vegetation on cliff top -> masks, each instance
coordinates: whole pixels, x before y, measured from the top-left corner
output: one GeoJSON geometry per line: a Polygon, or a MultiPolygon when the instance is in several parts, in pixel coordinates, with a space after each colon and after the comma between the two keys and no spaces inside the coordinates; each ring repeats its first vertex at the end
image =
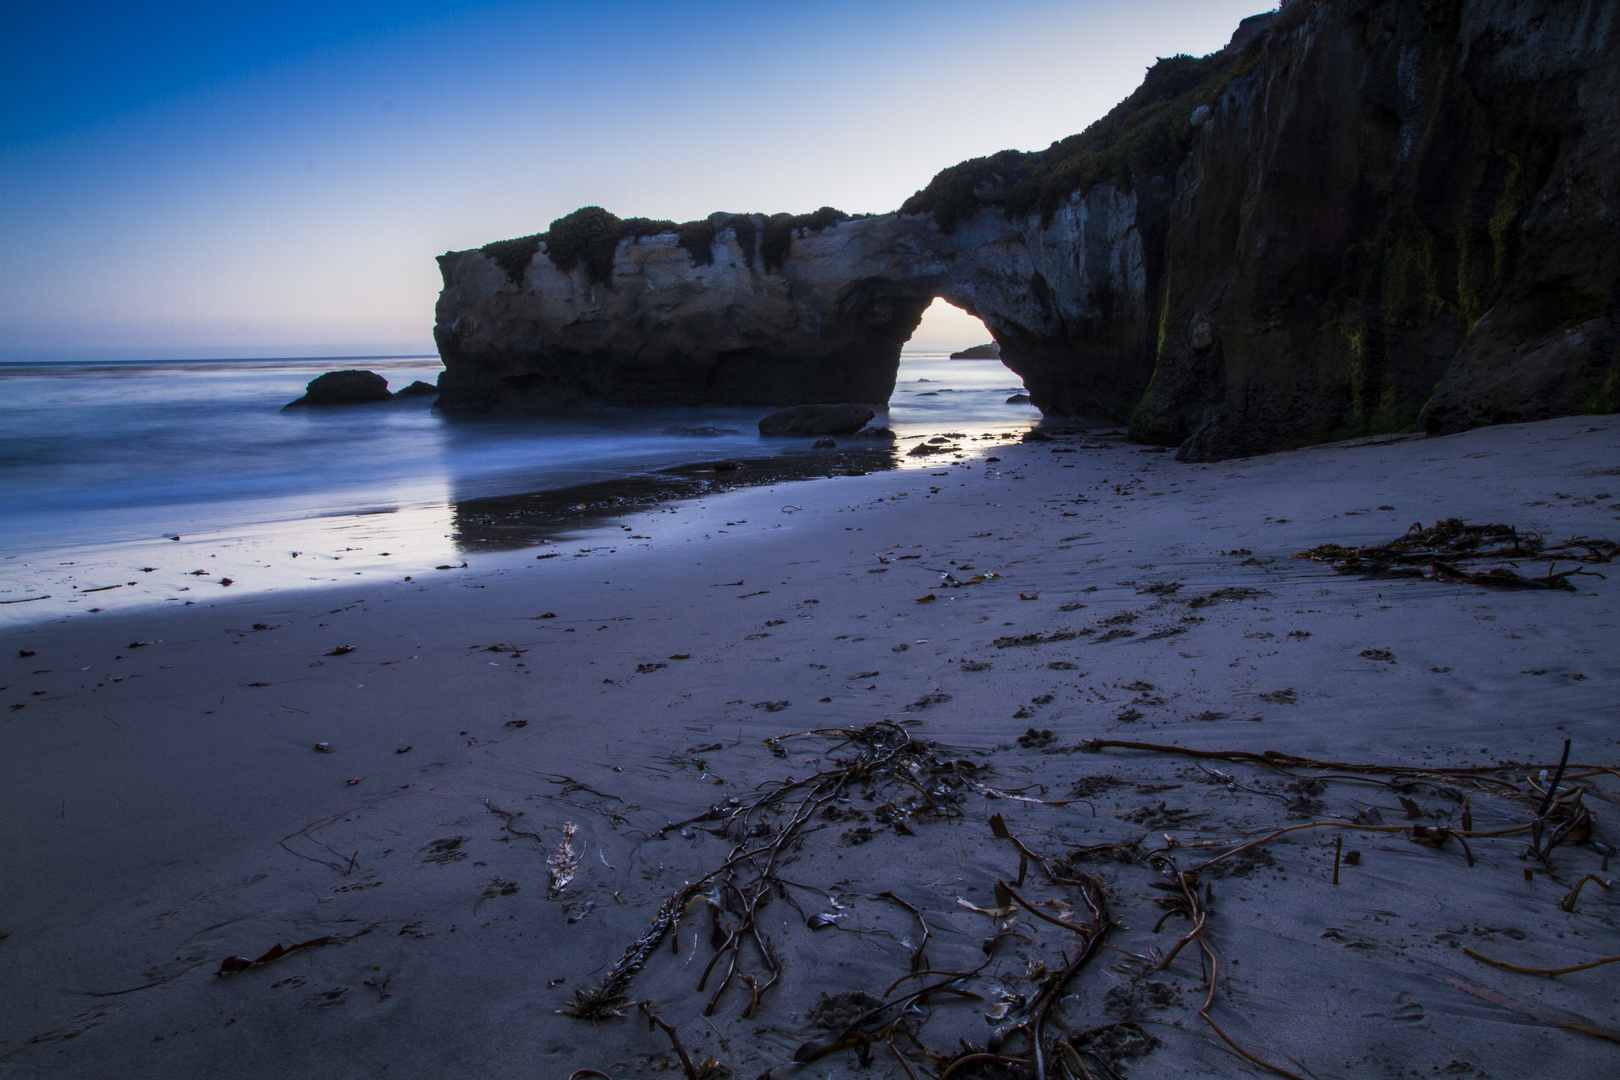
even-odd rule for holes
{"type": "Polygon", "coordinates": [[[1232,81],[1254,71],[1261,61],[1262,49],[1258,39],[1235,54],[1225,50],[1198,59],[1184,54],[1161,59],[1149,69],[1141,86],[1106,115],[1079,134],[1053,143],[1047,150],[1029,153],[1008,150],[946,168],[903,204],[902,214],[932,213],[939,227],[948,232],[985,205],[1001,205],[1008,219],[1038,211],[1047,222],[1070,194],[1086,192],[1098,183],[1111,182],[1126,191],[1139,181],[1172,169],[1188,151],[1194,132],[1190,117],[1197,107],[1214,104],[1232,81]]]}
{"type": "Polygon", "coordinates": [[[616,248],[621,241],[639,242],[644,237],[675,234],[679,246],[688,252],[695,266],[711,265],[714,260],[713,244],[722,230],[733,229],[746,264],[752,269],[757,255],[762,258],[766,273],[779,270],[788,258],[795,234],[819,232],[860,215],[850,215],[827,206],[808,214],[720,214],[684,223],[640,217],[621,219],[601,207],[587,206],[552,222],[547,232],[482,245],[481,250],[502,268],[512,283],[518,284],[543,242],[549,259],[565,273],[583,265],[591,282],[610,285],[616,248]]]}

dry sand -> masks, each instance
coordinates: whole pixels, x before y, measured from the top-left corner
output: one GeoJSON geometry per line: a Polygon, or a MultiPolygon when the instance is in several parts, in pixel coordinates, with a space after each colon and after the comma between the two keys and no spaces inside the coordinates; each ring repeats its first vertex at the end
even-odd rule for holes
{"type": "MultiPolygon", "coordinates": [[[[1382,819],[1387,831],[1301,830],[1202,872],[1192,890],[1220,970],[1210,1017],[1244,1051],[1304,1077],[1610,1076],[1620,1060],[1620,964],[1549,978],[1493,968],[1463,950],[1537,968],[1620,955],[1619,896],[1590,881],[1568,912],[1558,902],[1602,857],[1585,843],[1558,847],[1548,874],[1520,835],[1430,846],[1412,842],[1404,799],[1431,825],[1458,824],[1465,794],[1475,833],[1523,825],[1536,813],[1531,780],[1571,740],[1577,764],[1620,763],[1616,577],[1575,577],[1573,593],[1347,577],[1288,555],[1321,542],[1370,543],[1444,517],[1512,524],[1550,537],[1620,535],[1620,421],[1579,417],[1434,439],[1375,440],[1198,467],[1098,438],[1007,446],[969,441],[950,465],[738,492],[606,523],[549,560],[514,551],[421,578],[30,626],[8,633],[0,698],[0,1077],[529,1077],[682,1075],[668,1038],[635,1013],[595,1025],[558,1013],[603,977],[668,898],[723,864],[736,843],[768,846],[785,825],[722,836],[727,815],[786,778],[803,780],[895,745],[783,733],[890,723],[935,747],[829,788],[769,869],[776,881],[711,1017],[702,1014],[731,958],[701,980],[738,898],[711,880],[625,992],[675,1026],[694,1059],[715,1056],[740,1076],[937,1075],[944,1059],[1014,1023],[1087,935],[1083,894],[1031,862],[1017,895],[1051,919],[999,910],[995,882],[1017,880],[1020,852],[990,829],[993,813],[1062,879],[1089,872],[1104,885],[1115,923],[1051,1008],[1047,1037],[1070,1041],[1093,1076],[1266,1076],[1199,1019],[1209,967],[1197,941],[1159,963],[1192,924],[1173,874],[1287,824],[1382,819]],[[905,995],[911,968],[982,971],[917,1007],[876,1017],[868,1031],[900,1020],[862,1069],[859,1048],[792,1065],[796,1049],[841,1035],[821,995],[905,995]],[[1425,768],[1534,763],[1482,779],[1275,768],[1079,744],[1098,738],[1425,768]],[[331,942],[221,977],[222,960],[330,936],[331,942]],[[766,942],[782,973],[750,1020],[747,975],[767,980],[766,942]],[[1065,858],[1078,848],[1135,842],[1135,858],[1065,858]],[[1336,837],[1360,856],[1332,882],[1336,837]]],[[[1611,843],[1620,778],[1578,769],[1600,841],[1611,843]]],[[[980,1058],[952,1076],[1005,1075],[980,1058]]],[[[1025,1060],[1029,1043],[1013,1032],[1001,1052],[1025,1060]]]]}

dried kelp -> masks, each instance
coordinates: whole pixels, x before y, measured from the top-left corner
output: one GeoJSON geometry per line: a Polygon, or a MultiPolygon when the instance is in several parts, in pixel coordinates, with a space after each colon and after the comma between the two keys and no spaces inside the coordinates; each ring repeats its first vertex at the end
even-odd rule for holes
{"type": "Polygon", "coordinates": [[[1542,536],[1502,524],[1470,525],[1451,517],[1427,527],[1417,522],[1401,537],[1384,543],[1358,546],[1325,544],[1294,554],[1294,558],[1333,563],[1335,572],[1359,574],[1369,578],[1415,578],[1496,588],[1574,590],[1569,577],[1593,572],[1577,568],[1556,572],[1551,565],[1544,576],[1528,577],[1504,564],[1479,570],[1466,568],[1463,563],[1497,562],[1501,563],[1573,561],[1584,564],[1610,563],[1620,552],[1620,543],[1580,536],[1550,548],[1542,536]]]}
{"type": "Polygon", "coordinates": [[[328,945],[337,940],[332,936],[328,935],[289,946],[275,945],[261,956],[254,958],[231,956],[225,958],[216,974],[222,976],[275,962],[285,956],[295,952],[328,945]]]}
{"type": "MultiPolygon", "coordinates": [[[[1242,1045],[1217,1017],[1223,963],[1207,930],[1215,917],[1210,879],[1277,865],[1266,850],[1295,833],[1377,833],[1474,867],[1473,841],[1508,838],[1552,878],[1553,849],[1591,837],[1593,822],[1582,797],[1609,798],[1580,779],[1613,769],[1570,764],[1568,745],[1555,768],[1510,763],[1466,768],[1333,762],[1271,752],[1201,751],[1149,743],[1093,739],[1085,750],[1116,748],[1240,763],[1285,774],[1299,797],[1327,795],[1329,784],[1379,785],[1400,806],[1383,808],[1406,821],[1387,825],[1375,806],[1347,818],[1327,816],[1319,800],[1309,820],[1229,839],[1159,835],[1044,854],[1036,831],[1016,834],[1003,813],[988,814],[988,837],[1018,861],[989,882],[994,898],[955,899],[956,905],[990,920],[995,929],[975,954],[948,961],[953,942],[934,936],[940,922],[923,897],[886,891],[867,897],[895,904],[915,920],[920,937],[898,938],[901,973],[888,987],[842,990],[805,1014],[811,1037],[792,1052],[790,1066],[803,1066],[848,1051],[863,1068],[885,1053],[912,1080],[1061,1080],[1117,1076],[1119,1058],[1150,1053],[1158,1043],[1129,1019],[1083,1030],[1058,1005],[1090,997],[1072,986],[1114,930],[1129,930],[1111,917],[1109,892],[1081,866],[1089,862],[1114,862],[1113,874],[1154,873],[1149,895],[1163,913],[1152,933],[1185,919],[1174,942],[1125,954],[1109,969],[1137,981],[1196,957],[1205,995],[1194,1011],[1216,1038],[1256,1068],[1298,1080],[1306,1067],[1269,1059],[1262,1047],[1242,1045]],[[993,1028],[985,1039],[959,1028],[948,1050],[928,1038],[931,1025],[949,1003],[975,1002],[993,1028]],[[1521,810],[1489,828],[1475,828],[1476,799],[1521,810]],[[1021,956],[1010,966],[998,951],[1007,941],[1020,942],[1021,956]]],[[[632,1005],[625,993],[642,967],[696,906],[709,910],[711,952],[698,983],[710,1015],[729,986],[748,987],[744,1017],[753,1019],[766,992],[789,976],[758,912],[771,897],[813,887],[785,880],[784,870],[824,824],[854,814],[913,836],[909,823],[965,821],[972,793],[1039,807],[1065,804],[988,785],[990,767],[943,752],[892,722],[856,729],[819,729],[765,740],[773,755],[787,756],[786,741],[805,737],[837,740],[822,756],[834,764],[804,779],[762,784],[656,836],[697,823],[733,844],[722,864],[667,897],[649,926],[596,988],[576,995],[571,1015],[596,1021],[639,1006],[670,1037],[688,1077],[707,1080],[719,1061],[695,1062],[648,1002],[632,1005]]],[[[1467,951],[1480,962],[1550,977],[1610,964],[1612,956],[1565,968],[1526,968],[1467,951]]],[[[1337,842],[1331,848],[1332,884],[1361,857],[1337,842]]],[[[1204,770],[1213,782],[1293,803],[1285,794],[1240,785],[1225,773],[1204,770]]],[[[1612,883],[1592,873],[1574,884],[1559,906],[1574,908],[1582,885],[1612,883]]],[[[1590,1022],[1560,1017],[1554,1027],[1610,1037],[1590,1022]]],[[[1157,829],[1178,828],[1162,804],[1141,822],[1157,829]]],[[[807,915],[810,932],[841,926],[838,915],[807,915]]],[[[1076,784],[1076,793],[1118,784],[1108,776],[1076,784]]],[[[866,841],[882,831],[863,827],[866,841]]],[[[1039,829],[1034,817],[1019,827],[1039,829]]]]}
{"type": "Polygon", "coordinates": [[[1620,1033],[1591,1021],[1558,1013],[1545,1007],[1522,1002],[1485,987],[1478,986],[1456,977],[1448,977],[1444,981],[1455,988],[1486,1001],[1531,1018],[1547,1026],[1580,1032],[1620,1044],[1620,1033]]]}
{"type": "Polygon", "coordinates": [[[1518,965],[1486,956],[1465,945],[1461,951],[1473,958],[1496,967],[1524,974],[1554,977],[1586,970],[1613,963],[1620,962],[1620,955],[1605,957],[1577,964],[1556,968],[1535,968],[1518,965]]]}
{"type": "Polygon", "coordinates": [[[1298,1074],[1259,1057],[1236,1042],[1210,1015],[1210,1010],[1215,1003],[1220,971],[1219,959],[1205,934],[1210,914],[1200,895],[1197,872],[1180,870],[1172,859],[1165,855],[1154,855],[1154,862],[1162,868],[1172,881],[1156,883],[1157,887],[1168,894],[1169,908],[1160,925],[1167,919],[1178,915],[1192,923],[1191,928],[1151,970],[1160,971],[1166,970],[1187,944],[1196,942],[1203,955],[1207,997],[1197,1013],[1232,1051],[1251,1063],[1288,1080],[1305,1080],[1298,1074]]]}
{"type": "Polygon", "coordinates": [[[578,873],[579,855],[571,843],[578,828],[572,822],[562,825],[563,837],[553,853],[546,860],[550,880],[548,895],[553,899],[557,898],[578,873]]]}
{"type": "Polygon", "coordinates": [[[700,820],[720,823],[712,833],[735,842],[724,863],[666,899],[644,934],[633,942],[597,987],[576,993],[571,1015],[592,1020],[621,1014],[626,989],[651,953],[697,903],[707,906],[714,920],[715,953],[699,980],[698,991],[705,991],[711,978],[719,977],[703,1013],[711,1016],[727,989],[735,983],[747,984],[750,994],[744,1015],[752,1018],[764,996],[780,979],[781,967],[776,951],[756,921],[757,910],[781,884],[778,874],[814,818],[856,784],[868,785],[874,816],[902,834],[912,833],[907,821],[959,816],[962,797],[977,788],[970,776],[981,768],[970,761],[942,756],[934,745],[913,739],[902,726],[885,720],[859,729],[818,729],[765,740],[772,753],[782,752],[782,741],[801,736],[831,737],[854,749],[853,756],[805,779],[763,786],[747,796],[710,809],[700,820]],[[752,956],[758,972],[745,971],[745,953],[752,956]]]}
{"type": "MultiPolygon", "coordinates": [[[[1414,766],[1341,762],[1302,757],[1275,751],[1207,751],[1173,745],[1114,739],[1089,739],[1078,744],[1081,750],[1092,753],[1111,748],[1135,750],[1207,760],[1218,760],[1264,766],[1280,771],[1295,769],[1316,769],[1355,774],[1381,774],[1419,779],[1434,778],[1489,788],[1510,796],[1524,796],[1523,792],[1512,782],[1502,778],[1502,774],[1538,770],[1546,771],[1547,767],[1515,762],[1503,762],[1491,765],[1463,767],[1414,766]]],[[[1607,766],[1581,764],[1568,767],[1587,771],[1582,775],[1613,770],[1607,766]]]]}
{"type": "Polygon", "coordinates": [[[229,956],[224,959],[215,975],[224,976],[273,963],[293,953],[325,946],[345,943],[370,933],[376,925],[368,923],[352,933],[344,935],[326,935],[289,946],[277,944],[258,957],[229,956]]]}

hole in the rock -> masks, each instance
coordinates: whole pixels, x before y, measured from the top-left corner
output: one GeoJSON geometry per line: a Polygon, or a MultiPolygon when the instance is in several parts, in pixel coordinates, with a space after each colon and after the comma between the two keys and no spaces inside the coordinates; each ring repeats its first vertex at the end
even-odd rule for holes
{"type": "Polygon", "coordinates": [[[982,321],[937,296],[924,312],[918,326],[904,346],[904,353],[955,352],[992,342],[992,337],[982,321]]]}

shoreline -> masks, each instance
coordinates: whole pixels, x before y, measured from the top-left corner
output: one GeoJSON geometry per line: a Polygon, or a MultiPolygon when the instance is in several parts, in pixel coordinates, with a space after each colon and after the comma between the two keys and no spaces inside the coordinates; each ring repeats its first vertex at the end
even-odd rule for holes
{"type": "MultiPolygon", "coordinates": [[[[570,422],[556,417],[533,426],[491,418],[463,422],[433,420],[424,403],[287,417],[261,408],[266,393],[279,406],[293,390],[270,390],[256,374],[219,386],[184,385],[181,396],[208,391],[217,408],[195,423],[221,425],[214,439],[237,448],[223,458],[173,423],[154,397],[161,379],[146,377],[92,392],[78,385],[67,388],[68,406],[30,397],[11,447],[18,463],[40,457],[45,471],[15,469],[13,545],[0,565],[0,627],[37,620],[32,608],[59,609],[77,591],[97,592],[65,609],[127,609],[138,594],[181,605],[211,591],[243,592],[306,586],[341,577],[406,574],[461,560],[492,537],[510,538],[513,513],[524,532],[543,536],[575,522],[578,504],[646,502],[703,491],[718,485],[692,482],[707,462],[743,458],[749,476],[768,481],[829,473],[827,450],[811,450],[812,439],[763,440],[752,432],[756,414],[730,411],[590,411],[570,422]],[[124,419],[128,436],[165,469],[134,471],[122,446],[81,446],[71,453],[54,442],[43,419],[51,409],[68,408],[56,426],[70,422],[99,392],[124,419]],[[695,425],[738,430],[712,438],[678,437],[672,428],[695,425]],[[462,537],[466,528],[494,535],[462,537]]],[[[1004,405],[992,371],[939,385],[942,363],[919,355],[884,421],[896,424],[902,441],[951,429],[1022,434],[1034,410],[1004,405]]],[[[853,454],[869,462],[875,441],[839,438],[835,462],[853,454]]],[[[863,471],[878,463],[845,462],[863,471]]]]}
{"type": "MultiPolygon", "coordinates": [[[[754,1076],[839,1033],[814,1027],[819,995],[882,990],[908,971],[918,924],[885,890],[928,912],[933,964],[965,963],[998,925],[993,881],[1017,876],[1019,856],[986,825],[992,812],[1047,858],[1096,844],[1228,841],[1380,806],[1386,825],[1405,820],[1397,793],[1330,778],[1316,791],[1264,769],[1124,750],[1076,752],[1094,738],[1426,768],[1556,761],[1566,737],[1578,762],[1617,761],[1615,581],[1583,576],[1575,593],[1509,592],[1420,581],[1365,581],[1287,557],[1314,544],[1381,542],[1443,517],[1616,538],[1620,421],[1580,417],[1405,441],[1360,441],[1200,466],[1085,437],[1005,444],[953,464],[706,495],[589,525],[562,559],[493,551],[409,584],[396,578],[11,628],[4,658],[4,844],[15,873],[0,888],[0,981],[13,988],[0,1030],[0,1077],[194,1075],[461,1075],[478,1062],[493,1076],[679,1070],[667,1038],[633,1016],[596,1028],[554,1012],[599,979],[673,890],[720,865],[732,841],[682,822],[768,782],[818,775],[855,751],[819,735],[766,745],[787,732],[892,724],[986,770],[953,791],[948,821],[912,809],[908,837],[853,788],[830,797],[762,915],[785,972],[752,1021],[740,1017],[749,992],[735,982],[707,1020],[694,989],[710,954],[707,910],[646,964],[628,996],[651,999],[692,1051],[754,1076]],[[219,962],[325,936],[338,940],[223,978],[219,962]],[[548,897],[564,823],[576,826],[574,880],[548,897]]],[[[1457,849],[1361,836],[1357,872],[1329,885],[1332,842],[1308,831],[1210,885],[1214,946],[1228,962],[1213,1016],[1247,1050],[1290,1069],[1382,1077],[1388,1067],[1591,1076],[1613,1049],[1594,1036],[1540,1025],[1454,981],[1557,1015],[1620,1027],[1603,971],[1543,981],[1479,964],[1460,945],[1532,967],[1620,954],[1613,895],[1589,884],[1570,913],[1557,880],[1523,878],[1522,842],[1472,840],[1472,868],[1457,849]]],[[[1204,986],[1191,948],[1165,971],[1126,977],[1101,958],[1076,976],[1057,1006],[1076,1031],[1114,1023],[1123,1070],[1245,1076],[1250,1070],[1195,1016],[1204,986]]],[[[1074,944],[1033,914],[1016,915],[1019,934],[972,987],[985,1001],[936,999],[914,1023],[932,1047],[987,1040],[999,991],[1030,996],[1033,970],[1074,944]]],[[[1170,948],[1186,923],[1152,934],[1159,867],[1108,861],[1084,867],[1107,884],[1121,949],[1170,948]]],[[[1024,898],[1054,914],[1081,899],[1033,871],[1024,898]]],[[[1518,821],[1516,802],[1474,792],[1477,829],[1518,821]]],[[[1600,864],[1590,847],[1568,846],[1554,860],[1568,884],[1600,864]]],[[[1423,784],[1407,794],[1428,814],[1456,814],[1456,801],[1423,784]]],[[[1601,840],[1620,787],[1591,777],[1601,840]]],[[[818,1060],[813,1075],[860,1073],[848,1049],[818,1060]]],[[[884,1048],[873,1067],[904,1075],[884,1048]]]]}
{"type": "MultiPolygon", "coordinates": [[[[0,616],[29,626],[33,610],[52,611],[43,619],[105,612],[101,607],[65,612],[60,602],[76,602],[83,596],[130,588],[97,600],[132,614],[167,601],[209,602],[165,593],[187,592],[201,584],[187,577],[204,576],[207,584],[247,585],[229,596],[285,594],[322,587],[303,583],[304,567],[288,562],[278,568],[258,562],[265,557],[285,557],[292,543],[300,549],[291,559],[349,561],[366,582],[408,571],[415,579],[444,559],[459,560],[482,552],[528,548],[562,542],[629,514],[751,487],[857,475],[904,467],[888,444],[862,439],[834,450],[758,457],[706,455],[702,460],[607,480],[511,494],[478,496],[420,505],[366,507],[251,523],[201,536],[174,534],[28,552],[15,570],[41,563],[77,569],[62,573],[54,593],[32,598],[0,597],[0,616]],[[394,535],[362,536],[362,548],[345,531],[364,527],[370,520],[404,514],[421,522],[394,535]],[[193,565],[226,553],[226,561],[210,563],[204,575],[171,569],[177,563],[193,565]],[[141,579],[138,575],[160,569],[139,567],[144,560],[170,564],[169,578],[141,579]],[[12,607],[44,600],[60,601],[42,610],[12,607]],[[441,530],[445,545],[424,544],[423,537],[441,530]],[[104,586],[100,581],[131,574],[138,579],[104,586]],[[312,530],[320,525],[329,526],[324,545],[312,530]],[[273,570],[266,580],[253,580],[256,569],[273,570]],[[367,557],[364,547],[396,549],[367,557]],[[398,555],[391,564],[377,560],[398,555]]],[[[307,581],[332,582],[338,578],[309,577],[307,581]]]]}

